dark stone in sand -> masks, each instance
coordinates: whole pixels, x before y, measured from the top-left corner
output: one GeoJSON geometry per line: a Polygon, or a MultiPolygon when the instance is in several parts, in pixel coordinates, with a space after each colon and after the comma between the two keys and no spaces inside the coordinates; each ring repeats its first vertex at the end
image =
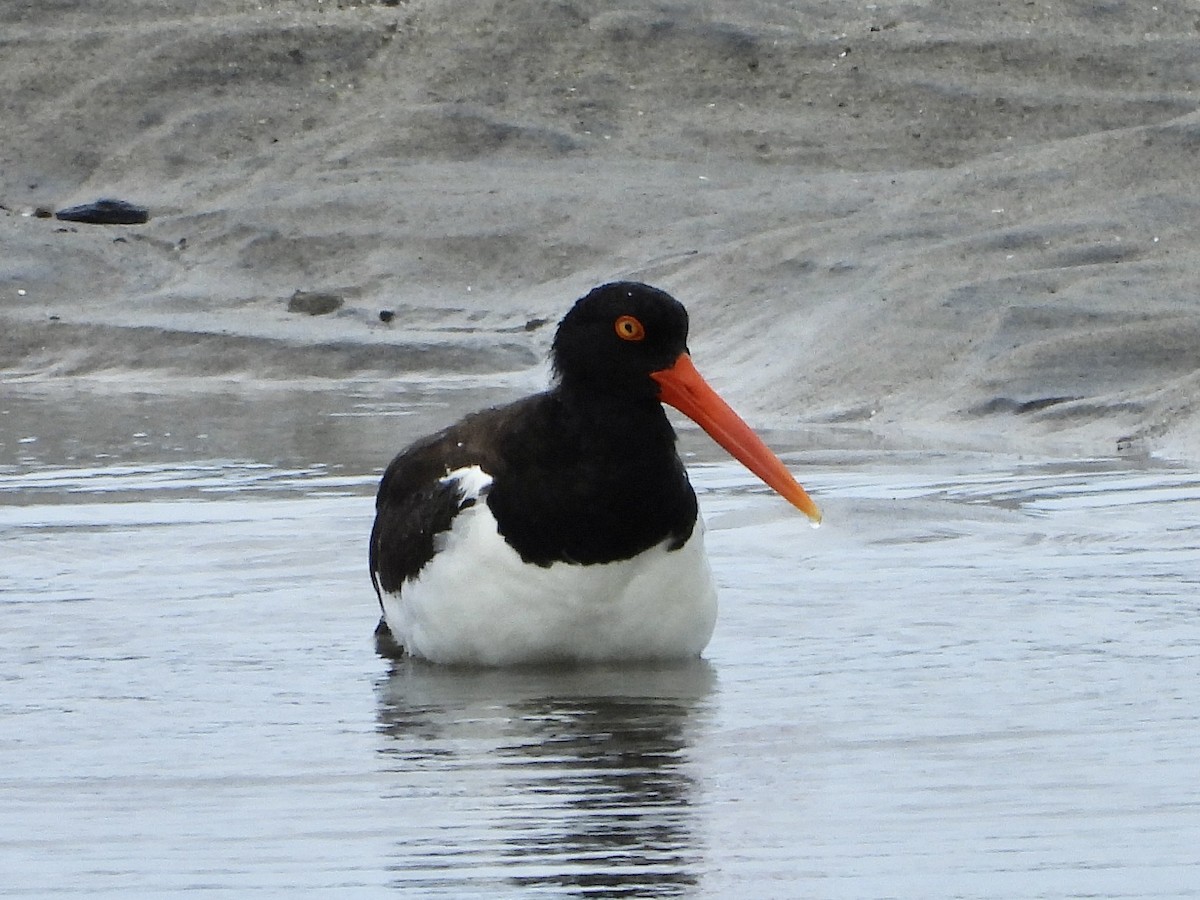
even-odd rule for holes
{"type": "Polygon", "coordinates": [[[394,319],[395,314],[393,310],[384,309],[379,312],[379,317],[382,322],[389,323],[394,319]]]}
{"type": "Polygon", "coordinates": [[[338,294],[323,292],[314,292],[297,290],[288,301],[288,312],[303,313],[313,316],[322,315],[334,312],[343,305],[343,298],[338,294]]]}
{"type": "Polygon", "coordinates": [[[121,225],[144,224],[149,220],[149,213],[147,209],[122,200],[108,199],[100,199],[91,203],[79,205],[58,211],[55,216],[60,220],[93,224],[117,224],[121,225]]]}

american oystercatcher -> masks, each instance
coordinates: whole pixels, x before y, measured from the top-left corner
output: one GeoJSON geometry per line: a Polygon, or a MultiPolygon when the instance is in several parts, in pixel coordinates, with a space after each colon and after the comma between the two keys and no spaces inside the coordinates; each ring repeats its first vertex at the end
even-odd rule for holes
{"type": "Polygon", "coordinates": [[[369,564],[383,614],[377,634],[383,647],[389,635],[408,654],[440,663],[498,666],[528,663],[679,659],[698,656],[712,637],[717,601],[703,545],[703,524],[662,403],[670,404],[694,420],[735,457],[816,523],[821,518],[817,507],[780,461],[697,373],[687,350],[688,318],[685,308],[668,293],[638,282],[616,282],[597,287],[576,303],[560,323],[551,349],[556,382],[551,389],[508,405],[478,412],[402,451],[388,466],[378,490],[369,564]]]}

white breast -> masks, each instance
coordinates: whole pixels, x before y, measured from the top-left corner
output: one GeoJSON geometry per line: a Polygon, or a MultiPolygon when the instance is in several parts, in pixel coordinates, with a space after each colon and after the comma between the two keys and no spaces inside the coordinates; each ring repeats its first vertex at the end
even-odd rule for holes
{"type": "MultiPolygon", "coordinates": [[[[416,579],[405,583],[400,592],[383,595],[384,614],[394,637],[413,655],[441,663],[500,665],[557,661],[665,660],[697,657],[710,640],[716,617],[716,595],[703,545],[703,527],[700,521],[685,546],[669,551],[664,543],[628,560],[586,566],[560,562],[544,567],[525,563],[497,532],[496,522],[484,501],[459,513],[436,554],[416,579]]],[[[474,475],[463,494],[485,494],[487,486],[474,475]]]]}

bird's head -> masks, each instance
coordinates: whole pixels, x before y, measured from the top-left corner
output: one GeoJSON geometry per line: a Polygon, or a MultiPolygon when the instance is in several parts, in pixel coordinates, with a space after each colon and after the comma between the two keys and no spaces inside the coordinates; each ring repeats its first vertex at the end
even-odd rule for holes
{"type": "Polygon", "coordinates": [[[761,479],[815,522],[820,522],[820,511],[783,464],[720,396],[707,384],[693,365],[687,346],[689,318],[683,305],[662,290],[638,282],[614,282],[597,287],[580,299],[561,321],[552,346],[552,361],[561,386],[577,395],[603,395],[636,401],[659,400],[683,412],[761,479]]]}

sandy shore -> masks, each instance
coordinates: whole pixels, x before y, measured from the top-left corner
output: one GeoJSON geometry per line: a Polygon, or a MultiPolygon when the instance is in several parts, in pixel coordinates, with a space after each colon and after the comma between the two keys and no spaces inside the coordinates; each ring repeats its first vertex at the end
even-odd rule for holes
{"type": "Polygon", "coordinates": [[[1068,447],[1079,453],[1154,452],[1195,457],[1200,438],[1200,12],[1190,0],[1134,2],[687,2],[665,5],[425,0],[402,3],[216,0],[199,13],[181,0],[93,0],[87,4],[9,3],[0,8],[0,380],[12,383],[107,376],[276,379],[500,377],[539,371],[554,323],[573,299],[604,279],[635,277],[670,289],[693,311],[693,352],[706,374],[753,420],[778,426],[852,426],[933,446],[1068,447]],[[37,215],[103,197],[127,199],[151,210],[147,225],[84,225],[37,215]],[[339,309],[316,317],[287,308],[296,291],[336,294],[339,309]]]}

